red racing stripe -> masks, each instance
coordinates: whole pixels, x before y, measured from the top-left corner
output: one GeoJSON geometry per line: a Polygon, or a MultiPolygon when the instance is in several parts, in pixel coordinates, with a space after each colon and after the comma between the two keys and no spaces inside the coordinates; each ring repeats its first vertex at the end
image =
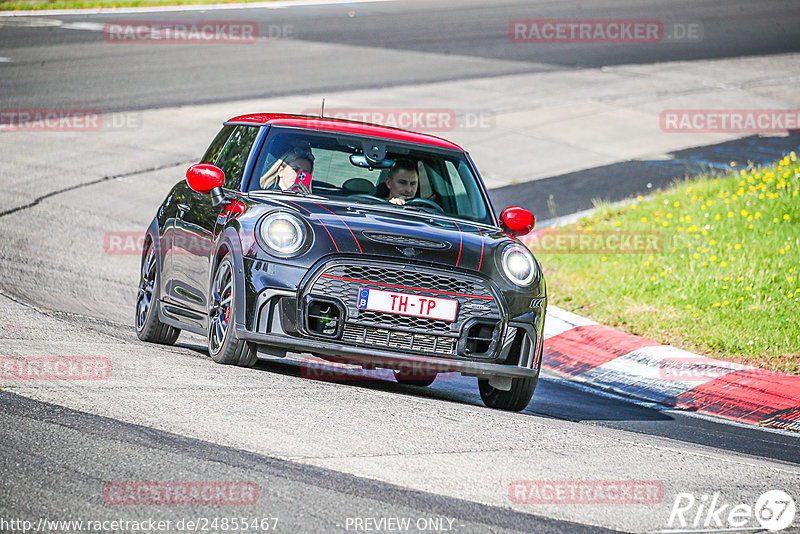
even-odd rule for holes
{"type": "Polygon", "coordinates": [[[748,423],[759,423],[777,411],[800,406],[800,376],[793,376],[761,369],[746,369],[729,373],[691,389],[664,402],[682,409],[694,410],[748,423]]]}
{"type": "Polygon", "coordinates": [[[476,227],[480,236],[481,240],[481,251],[478,268],[476,269],[480,272],[484,250],[484,239],[482,235],[482,233],[479,227],[476,227]]]}
{"type": "Polygon", "coordinates": [[[459,231],[459,239],[460,237],[459,250],[457,260],[455,266],[457,267],[459,264],[462,251],[463,241],[463,234],[458,224],[454,222],[455,225],[459,231]]]}
{"type": "Polygon", "coordinates": [[[358,240],[352,230],[349,226],[342,218],[325,206],[315,202],[311,202],[320,207],[321,207],[335,216],[345,225],[350,232],[354,239],[356,243],[360,253],[363,253],[362,249],[358,240]]]}
{"type": "MultiPolygon", "coordinates": [[[[331,239],[337,252],[340,252],[339,248],[336,242],[331,233],[325,224],[321,219],[317,218],[331,239]]],[[[306,211],[310,214],[313,212],[293,201],[287,199],[286,201],[306,211]]]]}
{"type": "Polygon", "coordinates": [[[602,325],[590,325],[577,327],[545,340],[543,359],[543,366],[559,373],[571,376],[578,375],[631,352],[644,347],[659,345],[658,343],[602,325]]]}

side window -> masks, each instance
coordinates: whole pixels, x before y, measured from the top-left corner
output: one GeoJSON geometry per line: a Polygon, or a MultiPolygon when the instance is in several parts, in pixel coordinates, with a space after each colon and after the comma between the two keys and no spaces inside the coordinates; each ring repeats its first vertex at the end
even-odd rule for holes
{"type": "Polygon", "coordinates": [[[234,128],[232,125],[225,125],[220,131],[214,139],[203,157],[200,163],[214,164],[220,152],[224,146],[234,128]]]}
{"type": "Polygon", "coordinates": [[[231,189],[238,189],[248,157],[260,127],[256,126],[236,126],[234,130],[223,147],[219,152],[214,163],[225,173],[225,182],[224,187],[231,189]]]}

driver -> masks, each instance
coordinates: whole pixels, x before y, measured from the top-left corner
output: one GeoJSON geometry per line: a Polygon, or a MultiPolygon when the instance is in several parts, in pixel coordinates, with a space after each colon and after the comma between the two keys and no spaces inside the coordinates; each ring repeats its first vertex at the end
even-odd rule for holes
{"type": "Polygon", "coordinates": [[[261,177],[259,182],[262,189],[279,190],[289,190],[295,183],[299,172],[304,172],[310,175],[313,170],[314,157],[308,149],[302,148],[295,148],[276,160],[263,176],[261,177]]]}
{"type": "Polygon", "coordinates": [[[379,196],[394,204],[403,205],[406,201],[415,197],[417,193],[419,181],[416,162],[406,158],[402,158],[395,161],[391,167],[384,183],[386,188],[379,188],[379,196]]]}

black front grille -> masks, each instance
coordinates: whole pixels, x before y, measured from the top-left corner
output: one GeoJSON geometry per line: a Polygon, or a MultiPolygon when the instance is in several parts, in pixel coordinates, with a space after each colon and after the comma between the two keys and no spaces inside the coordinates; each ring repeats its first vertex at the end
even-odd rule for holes
{"type": "Polygon", "coordinates": [[[360,345],[366,345],[393,350],[401,350],[405,352],[417,352],[442,356],[456,356],[457,338],[418,333],[403,332],[349,323],[345,325],[342,341],[349,344],[360,345]]]}
{"type": "Polygon", "coordinates": [[[441,356],[453,356],[457,354],[458,337],[465,322],[472,319],[481,319],[491,322],[500,322],[500,311],[488,283],[479,279],[411,265],[383,263],[379,262],[361,263],[337,261],[329,263],[304,291],[304,296],[309,295],[337,299],[347,308],[342,342],[351,345],[359,345],[441,356]],[[359,309],[356,304],[360,288],[378,289],[458,300],[458,312],[454,322],[359,309]]]}

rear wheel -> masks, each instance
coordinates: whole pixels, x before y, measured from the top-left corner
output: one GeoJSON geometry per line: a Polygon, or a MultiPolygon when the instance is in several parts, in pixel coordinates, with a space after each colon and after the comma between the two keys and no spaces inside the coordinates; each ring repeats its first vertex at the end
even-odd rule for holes
{"type": "Polygon", "coordinates": [[[235,307],[236,299],[233,262],[227,254],[219,263],[215,271],[212,281],[209,303],[208,342],[209,352],[213,360],[218,363],[248,367],[252,367],[257,362],[257,351],[254,344],[239,339],[236,334],[235,323],[235,307]]]}
{"type": "Polygon", "coordinates": [[[432,384],[436,378],[437,374],[427,375],[420,375],[403,371],[394,370],[394,376],[398,383],[409,385],[420,386],[424,387],[432,384]]]}
{"type": "Polygon", "coordinates": [[[138,338],[143,341],[169,345],[174,344],[180,334],[180,330],[161,322],[158,316],[159,282],[159,274],[155,248],[152,241],[148,241],[142,257],[139,288],[136,304],[136,315],[135,324],[138,338]]]}

